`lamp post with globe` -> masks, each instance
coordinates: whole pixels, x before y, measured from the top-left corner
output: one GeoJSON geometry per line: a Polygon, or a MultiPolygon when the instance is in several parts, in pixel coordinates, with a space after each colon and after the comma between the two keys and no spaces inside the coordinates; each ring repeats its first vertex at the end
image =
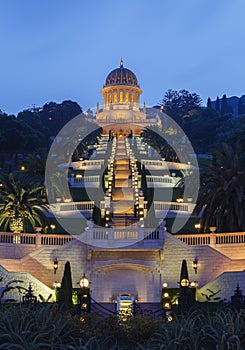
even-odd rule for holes
{"type": "Polygon", "coordinates": [[[180,292],[178,300],[178,311],[181,313],[187,313],[194,304],[195,300],[195,293],[192,291],[195,289],[189,288],[190,284],[188,274],[187,264],[186,260],[183,260],[182,263],[180,277],[180,292]]]}
{"type": "Polygon", "coordinates": [[[83,315],[89,314],[91,309],[91,305],[90,286],[89,288],[90,283],[89,279],[86,277],[85,272],[79,282],[81,288],[78,295],[79,303],[79,313],[83,315]]]}

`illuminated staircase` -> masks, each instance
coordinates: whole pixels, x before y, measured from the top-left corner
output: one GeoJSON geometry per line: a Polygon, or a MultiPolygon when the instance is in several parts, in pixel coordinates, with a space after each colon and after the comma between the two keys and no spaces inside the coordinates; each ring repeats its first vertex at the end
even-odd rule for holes
{"type": "Polygon", "coordinates": [[[111,204],[112,214],[111,227],[117,227],[124,228],[137,222],[137,219],[135,218],[134,199],[134,192],[133,192],[131,176],[130,161],[127,155],[125,143],[125,139],[118,139],[115,155],[114,170],[115,179],[114,184],[112,191],[112,199],[111,204]]]}

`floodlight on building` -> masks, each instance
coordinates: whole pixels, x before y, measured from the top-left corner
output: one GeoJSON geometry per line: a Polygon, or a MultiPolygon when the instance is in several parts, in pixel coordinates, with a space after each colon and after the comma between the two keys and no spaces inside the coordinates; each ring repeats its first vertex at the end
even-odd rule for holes
{"type": "Polygon", "coordinates": [[[51,224],[50,227],[52,231],[52,233],[53,233],[56,227],[56,225],[55,224],[51,224]]]}
{"type": "Polygon", "coordinates": [[[70,198],[65,198],[64,201],[65,203],[69,203],[73,200],[70,198]]]}
{"type": "Polygon", "coordinates": [[[193,261],[193,269],[195,270],[195,274],[197,274],[198,264],[198,259],[196,256],[195,259],[193,261]]]}
{"type": "Polygon", "coordinates": [[[176,201],[178,203],[183,203],[183,198],[177,198],[176,201]]]}
{"type": "Polygon", "coordinates": [[[56,256],[53,262],[54,275],[55,273],[56,275],[56,272],[58,268],[58,260],[56,256]]]}

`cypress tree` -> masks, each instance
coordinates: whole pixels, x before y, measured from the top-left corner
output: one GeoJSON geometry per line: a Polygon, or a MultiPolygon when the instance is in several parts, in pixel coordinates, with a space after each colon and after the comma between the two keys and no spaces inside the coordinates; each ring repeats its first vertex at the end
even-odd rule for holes
{"type": "Polygon", "coordinates": [[[180,283],[183,279],[189,281],[188,272],[187,264],[186,260],[183,260],[182,263],[181,268],[180,279],[180,283]]]}
{"type": "Polygon", "coordinates": [[[59,293],[59,297],[58,301],[61,307],[62,306],[66,310],[70,309],[72,306],[72,283],[71,272],[70,263],[68,260],[65,265],[64,272],[62,279],[61,287],[59,293]]]}
{"type": "Polygon", "coordinates": [[[211,99],[212,98],[208,97],[207,102],[207,108],[212,108],[211,103],[211,99]]]}
{"type": "Polygon", "coordinates": [[[192,295],[191,290],[189,287],[189,281],[187,264],[186,260],[183,260],[182,263],[180,277],[180,293],[178,299],[178,312],[181,313],[188,313],[188,312],[193,305],[194,303],[194,295],[192,295]]]}
{"type": "Polygon", "coordinates": [[[95,205],[94,206],[92,216],[92,217],[94,224],[99,225],[97,226],[102,226],[101,211],[99,207],[99,204],[95,205]]]}
{"type": "Polygon", "coordinates": [[[220,101],[218,96],[217,96],[215,104],[215,110],[219,112],[220,112],[220,101]]]}
{"type": "Polygon", "coordinates": [[[228,107],[226,94],[224,94],[222,98],[221,107],[221,115],[225,115],[228,111],[228,107]]]}

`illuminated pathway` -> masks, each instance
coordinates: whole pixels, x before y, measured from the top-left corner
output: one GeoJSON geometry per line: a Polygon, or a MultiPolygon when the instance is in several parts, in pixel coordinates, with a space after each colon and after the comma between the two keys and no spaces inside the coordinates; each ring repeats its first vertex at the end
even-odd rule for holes
{"type": "Polygon", "coordinates": [[[117,141],[115,154],[114,169],[114,184],[112,190],[112,218],[111,227],[125,227],[132,224],[138,220],[134,216],[134,208],[135,202],[134,193],[134,189],[132,186],[132,169],[129,156],[127,153],[126,144],[127,140],[123,138],[119,138],[117,141]]]}

